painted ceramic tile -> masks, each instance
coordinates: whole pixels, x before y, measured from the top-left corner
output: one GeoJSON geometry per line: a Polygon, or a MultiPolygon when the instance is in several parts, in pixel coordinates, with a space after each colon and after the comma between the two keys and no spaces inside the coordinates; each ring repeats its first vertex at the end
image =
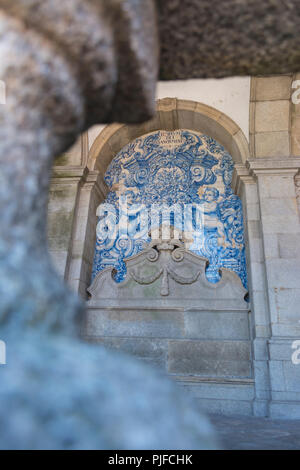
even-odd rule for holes
{"type": "Polygon", "coordinates": [[[102,229],[98,234],[94,260],[93,277],[106,266],[114,266],[116,270],[115,279],[119,282],[123,280],[126,274],[124,259],[141,251],[151,239],[151,230],[169,220],[174,229],[178,229],[188,249],[208,259],[209,263],[206,274],[209,281],[215,283],[220,279],[219,268],[224,267],[234,271],[240,276],[243,284],[247,289],[247,276],[246,269],[242,205],[240,199],[232,192],[231,185],[234,165],[231,155],[217,142],[208,136],[187,130],[169,131],[158,131],[137,139],[122,149],[110,164],[105,176],[105,181],[111,190],[102,208],[105,215],[98,219],[102,229]],[[202,218],[200,228],[193,207],[197,207],[202,218]],[[169,214],[160,214],[161,205],[171,209],[169,214]],[[105,236],[105,230],[110,234],[109,238],[105,236]],[[191,229],[186,231],[188,225],[191,229]]]}

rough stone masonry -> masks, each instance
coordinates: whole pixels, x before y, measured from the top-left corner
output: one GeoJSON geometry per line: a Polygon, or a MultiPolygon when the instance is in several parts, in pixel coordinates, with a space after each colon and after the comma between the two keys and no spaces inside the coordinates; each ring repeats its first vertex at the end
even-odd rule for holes
{"type": "Polygon", "coordinates": [[[300,57],[300,51],[298,42],[300,22],[300,3],[296,0],[289,0],[285,1],[273,0],[156,0],[158,11],[160,42],[161,46],[160,77],[167,80],[209,77],[216,78],[237,75],[275,74],[299,71],[300,57]]]}

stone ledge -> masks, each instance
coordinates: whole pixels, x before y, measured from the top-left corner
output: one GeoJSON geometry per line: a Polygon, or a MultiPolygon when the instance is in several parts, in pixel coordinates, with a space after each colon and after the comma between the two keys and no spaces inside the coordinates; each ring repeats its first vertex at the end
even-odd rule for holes
{"type": "Polygon", "coordinates": [[[79,180],[83,177],[84,177],[88,174],[88,170],[86,167],[70,166],[65,167],[59,166],[54,166],[52,170],[51,180],[51,184],[55,183],[57,179],[61,183],[61,179],[65,179],[69,181],[70,179],[79,180]]]}
{"type": "Polygon", "coordinates": [[[53,169],[50,182],[52,186],[54,185],[76,183],[80,183],[83,185],[92,185],[96,184],[96,186],[100,192],[101,199],[110,191],[104,181],[103,175],[99,171],[95,170],[90,170],[86,167],[71,166],[67,167],[54,166],[53,169]]]}
{"type": "Polygon", "coordinates": [[[284,158],[272,157],[263,157],[265,158],[254,159],[248,160],[246,165],[252,175],[261,174],[265,173],[268,174],[289,174],[295,176],[298,172],[300,168],[300,157],[294,157],[292,158],[288,157],[284,158]]]}
{"type": "Polygon", "coordinates": [[[189,384],[194,384],[192,383],[199,384],[197,383],[228,385],[246,385],[244,386],[254,385],[255,382],[254,379],[248,378],[227,378],[207,377],[186,375],[168,374],[168,378],[174,379],[179,382],[185,382],[189,384]]]}

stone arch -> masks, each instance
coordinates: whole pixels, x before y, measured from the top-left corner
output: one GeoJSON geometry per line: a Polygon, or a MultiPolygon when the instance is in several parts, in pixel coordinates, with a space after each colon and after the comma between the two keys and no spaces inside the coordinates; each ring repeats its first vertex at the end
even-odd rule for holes
{"type": "MultiPolygon", "coordinates": [[[[170,130],[185,129],[209,135],[222,145],[231,155],[235,163],[235,167],[232,184],[232,188],[242,201],[244,216],[244,227],[249,297],[249,318],[250,330],[249,339],[252,345],[253,359],[256,353],[254,349],[262,343],[255,343],[257,331],[264,336],[257,339],[264,342],[269,338],[270,320],[268,302],[265,295],[267,281],[262,260],[264,258],[262,229],[260,219],[259,193],[256,176],[252,169],[254,162],[250,157],[249,144],[245,135],[238,125],[222,112],[201,103],[173,98],[165,98],[157,102],[157,112],[152,120],[140,125],[125,125],[115,124],[105,127],[96,139],[89,153],[86,172],[79,198],[77,218],[79,222],[73,237],[76,243],[72,253],[68,280],[84,298],[91,281],[97,222],[96,209],[101,202],[105,199],[108,189],[103,182],[103,178],[110,163],[123,147],[137,138],[159,130],[170,130]]],[[[258,366],[260,379],[256,383],[252,376],[245,381],[240,383],[242,388],[256,386],[256,392],[252,391],[254,400],[250,406],[253,413],[267,416],[268,399],[261,399],[261,386],[269,380],[267,360],[253,360],[253,372],[258,366]]]]}
{"type": "MultiPolygon", "coordinates": [[[[66,279],[72,287],[76,290],[85,298],[87,288],[91,282],[96,233],[97,218],[96,211],[99,204],[104,201],[108,190],[103,179],[110,163],[122,148],[137,138],[159,130],[165,130],[170,131],[180,129],[184,129],[208,135],[221,144],[231,155],[235,163],[235,167],[232,184],[233,191],[241,198],[244,212],[248,205],[248,193],[244,193],[244,185],[242,181],[252,182],[247,165],[250,156],[248,142],[243,132],[237,124],[222,112],[204,104],[193,101],[183,100],[175,98],[165,98],[157,101],[157,110],[153,119],[143,124],[137,125],[124,125],[116,123],[105,127],[100,133],[93,144],[88,156],[87,167],[82,183],[76,215],[76,223],[73,235],[74,245],[71,249],[70,258],[70,265],[66,279]]],[[[248,265],[250,257],[246,252],[248,265]]]]}
{"type": "Polygon", "coordinates": [[[105,127],[94,142],[90,151],[87,165],[90,170],[97,170],[104,175],[110,163],[117,153],[126,145],[133,140],[141,136],[156,130],[165,130],[188,129],[206,134],[218,141],[232,156],[236,164],[245,164],[249,157],[249,145],[245,135],[238,125],[230,118],[222,112],[204,104],[193,101],[183,100],[175,98],[165,98],[157,101],[157,110],[153,119],[145,123],[138,125],[129,125],[113,124],[105,127]]]}

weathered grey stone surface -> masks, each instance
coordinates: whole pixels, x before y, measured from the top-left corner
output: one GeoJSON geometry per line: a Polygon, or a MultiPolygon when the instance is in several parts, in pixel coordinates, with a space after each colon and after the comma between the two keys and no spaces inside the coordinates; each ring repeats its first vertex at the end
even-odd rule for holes
{"type": "MultiPolygon", "coordinates": [[[[114,121],[137,122],[150,117],[154,107],[154,91],[157,68],[155,25],[151,0],[95,0],[59,2],[55,0],[0,0],[0,79],[6,82],[7,92],[6,105],[0,107],[0,209],[2,218],[0,240],[0,314],[1,332],[8,345],[8,361],[12,360],[11,366],[1,369],[4,379],[1,383],[1,445],[8,447],[38,448],[45,447],[144,447],[146,436],[149,447],[171,447],[198,446],[212,446],[211,434],[201,420],[173,396],[169,385],[162,385],[159,379],[154,379],[153,388],[148,385],[149,375],[132,362],[117,359],[71,340],[49,336],[49,331],[72,331],[75,317],[83,313],[82,307],[63,287],[53,270],[47,254],[45,228],[48,180],[53,157],[62,153],[74,142],[77,135],[93,123],[114,121]],[[116,434],[115,420],[112,430],[98,424],[108,422],[115,411],[124,431],[116,434]],[[138,419],[132,423],[132,416],[127,414],[126,408],[137,411],[138,419]],[[163,431],[174,440],[159,441],[163,431]],[[159,409],[154,406],[158,395],[163,397],[159,409]],[[122,403],[119,391],[123,387],[127,392],[122,403]],[[181,408],[189,417],[189,421],[182,421],[181,408]],[[134,393],[146,383],[145,394],[134,393]],[[36,326],[37,332],[26,332],[27,326],[36,326]],[[96,410],[91,406],[102,402],[106,405],[96,410]],[[140,400],[146,407],[134,408],[140,400]],[[98,378],[99,364],[104,374],[98,378]],[[48,399],[52,391],[57,400],[48,399]],[[80,367],[86,356],[86,368],[80,367]]],[[[176,78],[290,71],[298,69],[299,56],[298,39],[299,5],[294,1],[286,5],[281,2],[228,1],[225,9],[221,3],[167,0],[161,3],[159,12],[162,48],[162,78],[176,78]]],[[[297,392],[291,370],[287,367],[289,391],[274,390],[273,410],[282,413],[281,399],[289,400],[290,413],[294,414],[298,404],[292,402],[297,392]]],[[[274,326],[273,333],[282,334],[288,331],[284,324],[274,326]]]]}
{"type": "Polygon", "coordinates": [[[219,339],[244,340],[250,340],[249,322],[248,315],[243,311],[235,311],[233,312],[227,311],[225,316],[223,311],[214,311],[213,313],[208,311],[187,311],[185,314],[185,329],[186,335],[198,339],[214,339],[216,336],[216,332],[219,339]]]}
{"type": "Polygon", "coordinates": [[[292,420],[294,421],[259,418],[240,416],[237,412],[235,416],[227,417],[217,414],[209,416],[216,428],[219,437],[222,443],[222,448],[230,450],[299,450],[300,446],[300,420],[292,420]]]}
{"type": "MultiPolygon", "coordinates": [[[[39,54],[43,54],[51,41],[53,54],[62,56],[70,68],[71,73],[80,83],[80,90],[84,96],[84,111],[85,127],[98,122],[138,122],[150,118],[154,111],[154,94],[157,75],[157,60],[158,54],[157,31],[152,0],[85,0],[70,0],[64,3],[57,0],[17,0],[13,2],[9,0],[1,0],[0,9],[18,19],[24,34],[32,36],[35,30],[39,54]]],[[[60,103],[53,102],[51,110],[60,103]]],[[[26,49],[23,43],[22,52],[26,49]]],[[[66,83],[64,91],[68,88],[66,83]]]]}
{"type": "Polygon", "coordinates": [[[53,157],[68,148],[79,132],[93,122],[120,119],[131,122],[148,118],[153,111],[157,56],[156,51],[155,25],[151,2],[121,1],[105,2],[72,0],[68,2],[42,1],[35,0],[11,2],[0,0],[1,57],[0,64],[0,79],[6,83],[6,104],[0,107],[0,159],[1,171],[0,208],[2,216],[0,246],[0,278],[6,280],[0,284],[0,309],[3,315],[19,312],[19,318],[29,315],[33,319],[52,311],[58,322],[65,321],[70,324],[70,318],[75,316],[77,303],[62,286],[51,266],[47,252],[45,227],[49,176],[53,157]],[[115,99],[126,114],[112,112],[115,99]],[[124,86],[127,82],[135,86],[133,90],[124,86]],[[137,98],[138,106],[132,103],[137,98]],[[66,313],[62,319],[61,310],[66,313]]]}
{"type": "Polygon", "coordinates": [[[16,338],[10,334],[5,335],[9,353],[9,364],[1,370],[0,402],[0,449],[202,449],[217,448],[212,429],[208,422],[172,383],[146,366],[126,356],[106,350],[98,346],[93,346],[68,339],[61,335],[41,337],[40,331],[27,331],[16,338]]]}
{"type": "Polygon", "coordinates": [[[174,340],[169,342],[168,359],[168,371],[171,373],[197,375],[211,377],[245,377],[250,378],[251,372],[250,351],[251,347],[250,343],[235,341],[191,341],[176,341],[174,340]]]}
{"type": "Polygon", "coordinates": [[[114,307],[112,298],[110,307],[108,301],[98,302],[94,301],[94,307],[89,300],[86,318],[85,333],[92,337],[103,336],[138,337],[142,335],[146,337],[165,338],[174,338],[213,339],[236,340],[250,340],[248,313],[247,309],[234,311],[222,311],[208,310],[204,311],[200,308],[191,310],[183,306],[175,308],[165,308],[152,305],[152,307],[146,308],[138,302],[130,308],[114,307]]]}
{"type": "Polygon", "coordinates": [[[160,40],[161,44],[160,77],[168,80],[207,77],[221,77],[233,75],[247,75],[285,73],[300,70],[300,54],[298,43],[300,20],[300,6],[297,0],[283,2],[276,0],[228,0],[224,1],[216,0],[156,0],[158,11],[160,40]]]}
{"type": "Polygon", "coordinates": [[[257,393],[260,399],[266,398],[270,400],[268,406],[268,415],[274,418],[285,418],[296,419],[300,417],[300,371],[299,364],[294,363],[294,341],[299,339],[300,332],[299,313],[299,281],[300,277],[299,264],[300,254],[298,238],[300,232],[299,215],[297,208],[295,177],[299,170],[299,159],[287,158],[265,158],[252,161],[249,165],[257,176],[260,202],[260,216],[265,256],[264,264],[267,278],[267,284],[268,310],[270,326],[269,337],[266,342],[266,347],[260,354],[255,347],[254,355],[260,365],[256,370],[256,383],[260,390],[257,393]],[[263,370],[268,370],[269,380],[263,378],[263,370]],[[267,356],[268,364],[263,366],[263,358],[267,356]]]}
{"type": "Polygon", "coordinates": [[[117,118],[126,122],[136,122],[149,118],[153,110],[157,59],[154,15],[151,0],[94,0],[61,2],[54,0],[0,0],[0,79],[5,82],[7,91],[6,105],[0,106],[0,204],[1,220],[0,243],[0,316],[1,336],[7,345],[7,365],[1,368],[0,447],[5,449],[82,448],[208,448],[216,446],[209,426],[168,382],[131,360],[62,336],[75,330],[75,318],[84,312],[80,302],[65,289],[50,263],[46,245],[46,211],[49,176],[53,157],[65,151],[85,128],[96,121],[108,122],[117,118]]]}

